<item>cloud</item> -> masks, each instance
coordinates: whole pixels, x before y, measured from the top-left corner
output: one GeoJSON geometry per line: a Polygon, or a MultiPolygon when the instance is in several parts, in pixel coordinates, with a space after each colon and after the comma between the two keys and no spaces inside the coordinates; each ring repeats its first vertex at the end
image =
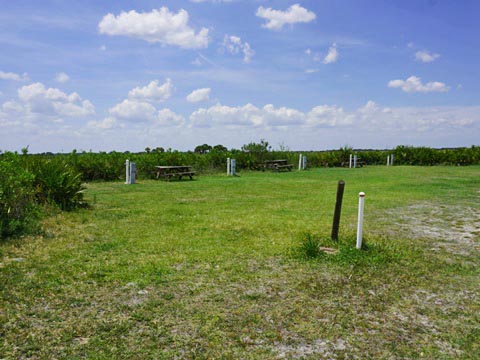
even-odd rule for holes
{"type": "Polygon", "coordinates": [[[165,83],[159,86],[159,81],[155,80],[151,81],[147,86],[141,88],[137,87],[133,89],[128,93],[128,97],[134,99],[138,99],[148,101],[157,101],[161,102],[169,99],[173,90],[173,86],[170,79],[166,79],[165,83]]]}
{"type": "Polygon", "coordinates": [[[348,114],[340,107],[328,105],[322,105],[312,108],[311,111],[307,114],[306,121],[306,125],[312,127],[327,127],[346,126],[350,125],[354,122],[355,116],[354,114],[348,114]]]}
{"type": "Polygon", "coordinates": [[[210,88],[203,88],[192,91],[186,98],[189,102],[190,102],[194,103],[208,101],[209,99],[210,94],[211,90],[210,88]]]}
{"type": "Polygon", "coordinates": [[[62,72],[56,74],[55,79],[56,82],[63,83],[67,82],[70,78],[69,77],[66,73],[62,72]]]}
{"type": "Polygon", "coordinates": [[[22,75],[10,72],[6,72],[0,71],[0,79],[3,80],[23,81],[27,81],[28,80],[28,76],[26,72],[22,75]]]}
{"type": "Polygon", "coordinates": [[[431,53],[425,50],[424,51],[420,51],[416,52],[415,57],[416,60],[425,63],[429,63],[434,61],[441,56],[439,54],[431,53]]]}
{"type": "Polygon", "coordinates": [[[324,65],[325,64],[335,63],[338,59],[339,54],[338,53],[335,42],[329,49],[328,53],[325,57],[323,61],[324,65]]]}
{"type": "Polygon", "coordinates": [[[244,57],[243,60],[246,63],[250,63],[251,59],[255,54],[255,52],[250,46],[248,42],[242,42],[240,37],[234,36],[225,35],[222,45],[222,48],[229,52],[231,54],[235,55],[239,53],[242,53],[244,57]]]}
{"type": "Polygon", "coordinates": [[[263,108],[259,108],[249,103],[243,106],[233,107],[226,106],[219,104],[213,106],[207,109],[203,108],[197,110],[190,115],[190,122],[193,127],[211,127],[216,126],[239,127],[260,127],[258,126],[271,127],[297,125],[303,124],[305,115],[300,111],[286,107],[276,108],[270,104],[265,105],[263,108]]]}
{"type": "Polygon", "coordinates": [[[307,23],[312,21],[316,18],[316,14],[302,7],[298,4],[294,4],[285,11],[277,10],[270,8],[265,8],[261,6],[257,9],[256,16],[264,19],[267,21],[262,26],[262,27],[273,30],[281,30],[284,26],[288,24],[303,23],[307,23]]]}
{"type": "Polygon", "coordinates": [[[125,100],[109,109],[110,118],[103,119],[103,122],[112,123],[116,123],[118,121],[125,121],[136,124],[142,123],[143,124],[148,124],[156,126],[178,126],[184,124],[184,118],[181,116],[168,109],[157,110],[151,103],[134,99],[125,99],[125,100]]]}
{"type": "Polygon", "coordinates": [[[95,111],[93,104],[87,100],[82,100],[80,96],[75,92],[67,94],[56,88],[47,88],[41,83],[38,82],[30,85],[24,86],[18,90],[18,96],[21,102],[24,112],[32,114],[36,114],[48,116],[60,117],[83,117],[93,115],[95,111]]]}
{"type": "Polygon", "coordinates": [[[127,12],[122,12],[117,16],[110,13],[104,16],[98,25],[98,29],[101,34],[126,36],[144,40],[151,43],[160,43],[164,45],[173,45],[188,49],[208,48],[209,39],[208,35],[209,29],[203,28],[197,33],[188,25],[189,17],[188,12],[182,9],[176,13],[170,12],[166,6],[159,9],[155,9],[150,12],[138,13],[134,10],[127,12]]]}
{"type": "Polygon", "coordinates": [[[388,82],[388,87],[393,88],[401,88],[405,92],[409,93],[420,92],[445,92],[449,91],[449,87],[444,84],[445,83],[435,81],[426,83],[427,84],[422,84],[421,79],[415,76],[411,76],[405,80],[392,80],[388,82]]]}

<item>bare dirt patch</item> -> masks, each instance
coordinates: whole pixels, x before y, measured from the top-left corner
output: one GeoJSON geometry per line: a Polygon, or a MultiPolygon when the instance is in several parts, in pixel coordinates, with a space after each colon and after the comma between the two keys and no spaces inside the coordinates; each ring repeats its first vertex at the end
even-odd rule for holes
{"type": "Polygon", "coordinates": [[[442,249],[452,254],[469,256],[477,253],[480,249],[480,210],[469,206],[448,206],[429,203],[420,203],[403,208],[399,208],[387,212],[386,216],[389,220],[390,226],[388,232],[392,235],[402,235],[409,238],[420,239],[430,242],[432,250],[438,250],[442,249]]]}

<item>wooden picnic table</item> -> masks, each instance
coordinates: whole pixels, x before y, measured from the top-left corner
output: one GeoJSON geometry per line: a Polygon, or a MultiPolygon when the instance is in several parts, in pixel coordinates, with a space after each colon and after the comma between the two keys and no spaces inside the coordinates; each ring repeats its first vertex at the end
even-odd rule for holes
{"type": "Polygon", "coordinates": [[[195,174],[192,170],[192,166],[155,166],[156,170],[156,177],[157,179],[162,178],[169,180],[173,177],[178,177],[179,180],[181,180],[183,176],[189,176],[190,180],[193,180],[193,175],[196,175],[195,174]]]}
{"type": "Polygon", "coordinates": [[[269,169],[279,172],[279,171],[286,170],[291,171],[293,168],[293,164],[288,164],[288,161],[284,159],[281,159],[277,160],[266,160],[265,162],[262,170],[269,169]]]}

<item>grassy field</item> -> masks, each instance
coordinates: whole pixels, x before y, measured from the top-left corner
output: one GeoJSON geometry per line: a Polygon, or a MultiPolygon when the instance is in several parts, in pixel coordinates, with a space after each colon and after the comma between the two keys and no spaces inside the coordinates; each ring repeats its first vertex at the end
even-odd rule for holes
{"type": "Polygon", "coordinates": [[[224,175],[200,176],[194,181],[145,181],[129,186],[118,183],[89,183],[86,197],[93,207],[70,213],[54,213],[45,220],[43,234],[0,243],[0,359],[43,358],[189,359],[394,358],[467,359],[480,358],[480,167],[370,167],[359,169],[313,169],[305,172],[277,173],[243,172],[235,179],[224,175]],[[337,182],[340,178],[346,181],[339,244],[329,242],[337,182]],[[358,194],[365,191],[365,250],[354,250],[358,194]],[[338,248],[337,254],[308,258],[303,257],[302,241],[307,238],[320,239],[322,244],[338,248]]]}

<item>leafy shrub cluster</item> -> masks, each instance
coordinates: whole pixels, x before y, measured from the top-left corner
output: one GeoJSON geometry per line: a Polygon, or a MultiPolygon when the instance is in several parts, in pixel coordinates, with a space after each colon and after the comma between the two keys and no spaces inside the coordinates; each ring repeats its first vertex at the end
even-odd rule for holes
{"type": "MultiPolygon", "coordinates": [[[[180,152],[175,150],[159,148],[138,153],[122,152],[73,152],[69,154],[27,155],[30,157],[44,159],[60,159],[77,173],[81,174],[81,180],[89,182],[98,180],[107,181],[125,179],[125,161],[128,159],[137,164],[137,175],[141,178],[154,178],[156,165],[192,165],[196,172],[203,173],[226,171],[226,158],[236,158],[237,170],[246,169],[254,170],[260,169],[265,160],[285,159],[290,163],[297,165],[300,152],[296,151],[290,151],[286,149],[272,151],[267,141],[263,140],[259,143],[252,143],[245,145],[240,149],[227,150],[224,146],[218,145],[212,147],[205,144],[198,147],[197,151],[180,152]]],[[[349,147],[344,147],[338,150],[301,152],[307,156],[309,167],[334,167],[348,165],[350,154],[356,154],[360,160],[369,165],[381,165],[386,164],[387,155],[394,155],[394,165],[471,165],[480,164],[480,146],[474,146],[466,148],[442,149],[435,149],[424,147],[399,146],[392,150],[355,150],[349,147]]]]}
{"type": "Polygon", "coordinates": [[[21,155],[14,153],[4,153],[0,158],[0,238],[6,237],[23,233],[38,227],[38,220],[41,206],[54,204],[63,210],[71,210],[84,204],[83,197],[84,187],[82,183],[81,175],[66,159],[59,157],[45,157],[21,155]]]}
{"type": "Polygon", "coordinates": [[[35,199],[34,184],[34,176],[22,168],[18,158],[12,154],[4,154],[0,166],[0,238],[2,238],[22,233],[35,227],[36,221],[38,215],[37,206],[35,199]]]}

